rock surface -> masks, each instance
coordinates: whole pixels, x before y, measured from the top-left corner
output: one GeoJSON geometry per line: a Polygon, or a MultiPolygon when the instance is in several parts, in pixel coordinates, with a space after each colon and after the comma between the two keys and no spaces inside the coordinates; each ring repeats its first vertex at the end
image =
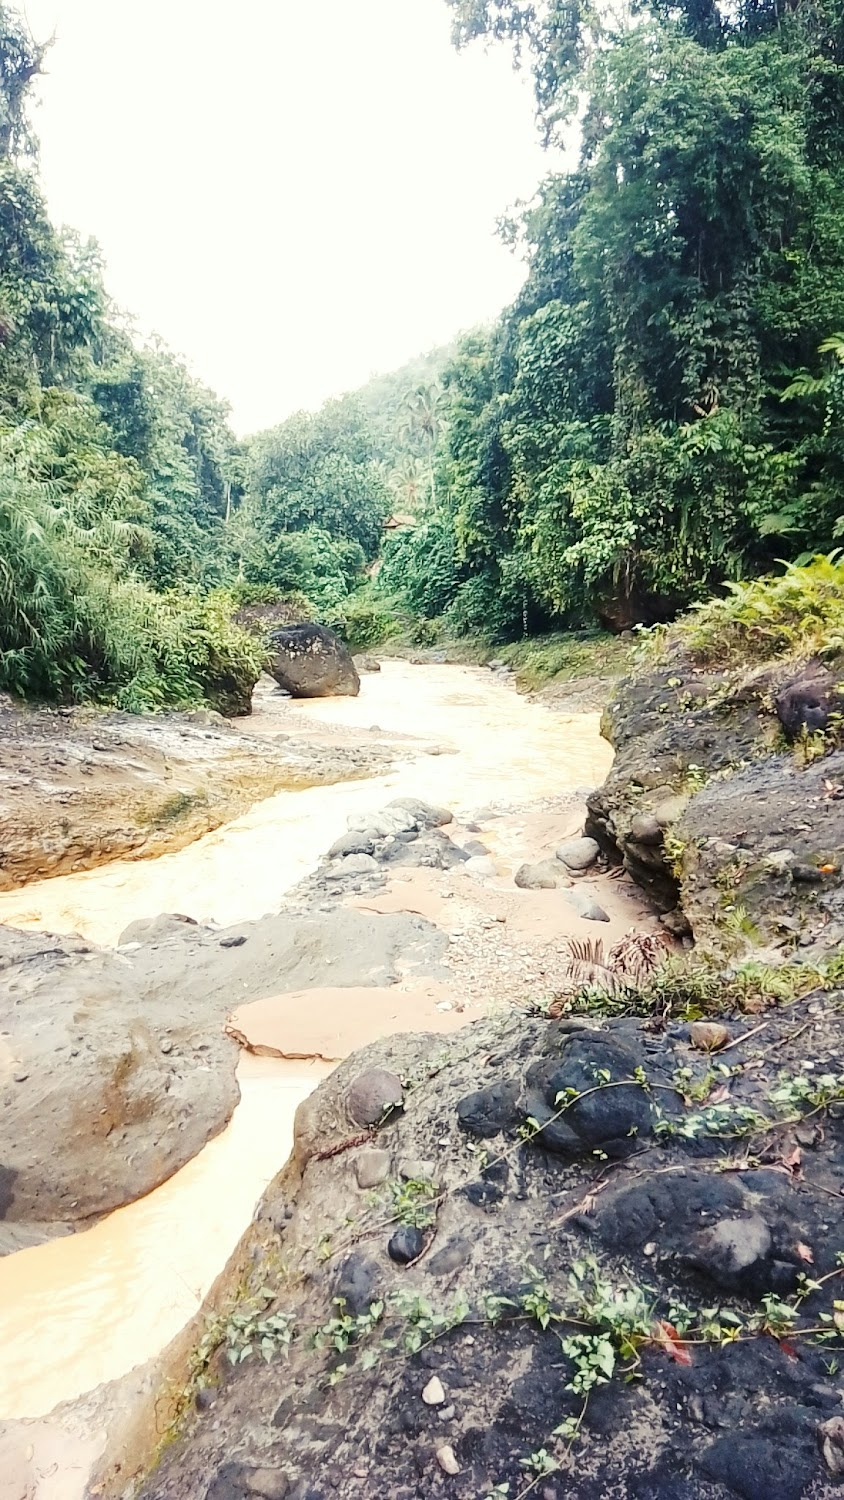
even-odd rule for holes
{"type": "MultiPolygon", "coordinates": [[[[219,931],[172,916],[134,923],[122,936],[132,949],[100,950],[78,939],[0,929],[0,1220],[5,1228],[26,1226],[0,1248],[17,1249],[21,1234],[32,1244],[51,1226],[75,1225],[146,1194],[192,1158],[226,1124],[239,1096],[235,1073],[240,1050],[224,1028],[234,997],[241,1003],[274,993],[322,987],[327,972],[337,987],[387,986],[417,964],[430,973],[445,948],[445,936],[418,918],[403,915],[380,917],[343,909],[313,915],[291,911],[243,925],[229,936],[246,940],[223,948],[219,931]]],[[[380,1081],[389,1095],[400,1083],[380,1081]]]]}
{"type": "Polygon", "coordinates": [[[589,795],[587,829],[611,859],[619,860],[665,914],[681,908],[697,941],[714,952],[733,951],[745,938],[759,946],[790,948],[797,942],[809,956],[820,956],[844,942],[844,751],[816,744],[809,754],[781,749],[782,735],[818,734],[835,709],[834,672],[816,663],[775,662],[751,671],[711,672],[697,666],[688,654],[675,649],[666,662],[620,684],[601,726],[617,753],[605,785],[589,795]]]}
{"type": "Polygon", "coordinates": [[[373,745],[317,745],[283,736],[255,738],[235,732],[219,715],[207,712],[145,716],[80,710],[6,711],[3,715],[3,761],[0,776],[0,891],[10,890],[34,880],[91,868],[117,858],[144,859],[179,849],[245,811],[251,804],[280,790],[331,783],[382,770],[390,763],[389,753],[373,745]]]}
{"type": "Polygon", "coordinates": [[[350,653],[336,634],[325,627],[313,624],[298,624],[275,631],[269,637],[272,656],[269,671],[279,685],[294,698],[357,696],[360,690],[360,678],[350,653]]]}
{"type": "Polygon", "coordinates": [[[289,1352],[232,1366],[221,1351],[210,1360],[210,1411],[193,1412],[143,1489],[144,1500],[247,1500],[267,1472],[286,1499],[453,1496],[473,1500],[503,1485],[520,1494],[529,1456],[543,1448],[553,1462],[536,1493],[558,1500],[828,1500],[839,1494],[843,1380],[835,1335],[828,1348],[800,1330],[822,1326],[837,1296],[838,1215],[828,1196],[844,1178],[844,1140],[832,1110],[811,1152],[795,1147],[794,1109],[768,1097],[777,1074],[795,1074],[809,1049],[820,1071],[840,1068],[836,996],[805,998],[731,1051],[730,1105],[769,1120],[744,1137],[693,1128],[703,1104],[685,1104],[671,1084],[681,1068],[703,1077],[709,1062],[691,1047],[685,1028],[622,1018],[597,1030],[516,1016],[479,1023],[454,1037],[446,1058],[436,1038],[404,1037],[377,1044],[343,1064],[305,1107],[295,1163],[273,1183],[238,1256],[242,1304],[292,1318],[289,1352]],[[373,1132],[378,1148],[393,1158],[392,1175],[368,1207],[363,1207],[354,1162],[371,1148],[349,1137],[342,1102],[355,1078],[379,1068],[418,1082],[405,1095],[405,1110],[373,1132]],[[637,1326],[636,1381],[626,1381],[620,1345],[586,1405],[572,1388],[574,1333],[597,1337],[607,1297],[625,1298],[624,1327],[637,1326]],[[391,1221],[392,1186],[402,1161],[433,1159],[439,1191],[426,1229],[391,1221]],[[794,1301],[805,1269],[821,1286],[802,1300],[782,1342],[766,1331],[762,1298],[794,1301]],[[361,1325],[348,1350],[310,1336],[337,1314],[337,1296],[361,1325]],[[683,1316],[743,1330],[739,1340],[676,1333],[683,1316]],[[546,1304],[576,1321],[559,1325],[544,1318],[546,1304]],[[558,1429],[583,1414],[574,1443],[558,1429]]]}

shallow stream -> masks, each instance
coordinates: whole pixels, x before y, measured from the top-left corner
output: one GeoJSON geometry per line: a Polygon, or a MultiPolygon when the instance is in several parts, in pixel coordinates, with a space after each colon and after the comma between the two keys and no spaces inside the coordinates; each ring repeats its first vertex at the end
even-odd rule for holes
{"type": "MultiPolygon", "coordinates": [[[[251,735],[302,734],[314,740],[342,737],[393,740],[397,758],[393,771],[370,780],[279,794],[180,852],[150,861],[116,862],[95,870],[46,881],[0,897],[0,923],[84,935],[101,944],[115,944],[124,928],[137,918],[177,911],[201,921],[230,925],[271,913],[345,828],[348,814],[377,808],[394,796],[410,795],[449,806],[464,820],[491,806],[497,815],[484,836],[498,862],[502,886],[512,889],[512,866],[524,856],[506,809],[537,804],[603,781],[613,756],[600,737],[597,713],[564,717],[518,696],[510,684],[481,669],[385,662],[381,672],[363,677],[360,698],[292,702],[263,689],[244,731],[251,735]]],[[[227,1129],[180,1172],[144,1199],[117,1211],[93,1229],[0,1259],[0,1418],[37,1417],[158,1354],[195,1312],[250,1221],[259,1196],[289,1155],[295,1106],[328,1070],[317,1062],[288,1063],[244,1054],[239,1071],[241,1101],[227,1129]]]]}

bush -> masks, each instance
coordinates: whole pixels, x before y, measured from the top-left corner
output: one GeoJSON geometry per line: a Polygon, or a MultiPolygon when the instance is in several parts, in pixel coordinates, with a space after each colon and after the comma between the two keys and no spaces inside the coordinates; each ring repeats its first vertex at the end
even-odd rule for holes
{"type": "Polygon", "coordinates": [[[692,611],[679,626],[680,634],[701,661],[727,661],[736,658],[764,660],[779,655],[833,654],[844,650],[844,560],[837,554],[816,557],[806,564],[790,564],[781,575],[739,584],[729,584],[727,597],[710,601],[692,611]]]}
{"type": "Polygon", "coordinates": [[[359,651],[376,646],[401,633],[403,625],[386,601],[380,602],[367,592],[362,591],[348,597],[333,625],[344,637],[352,651],[359,651]]]}

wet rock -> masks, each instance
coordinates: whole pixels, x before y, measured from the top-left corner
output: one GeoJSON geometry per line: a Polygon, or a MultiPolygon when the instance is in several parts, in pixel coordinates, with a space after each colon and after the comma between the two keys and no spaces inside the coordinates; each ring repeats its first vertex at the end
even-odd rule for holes
{"type": "Polygon", "coordinates": [[[401,1226],[391,1237],[388,1243],[387,1250],[389,1256],[397,1264],[409,1264],[417,1259],[421,1255],[425,1245],[425,1239],[422,1231],[413,1226],[401,1226]]]}
{"type": "Polygon", "coordinates": [[[568,839],[559,846],[556,852],[556,858],[570,870],[581,872],[591,867],[596,861],[600,852],[600,848],[596,840],[590,837],[568,839]]]}
{"type": "Polygon", "coordinates": [[[426,1262],[426,1268],[431,1275],[438,1276],[448,1276],[461,1269],[470,1260],[472,1252],[471,1242],[463,1236],[457,1235],[451,1238],[442,1248],[434,1253],[426,1262]]]}
{"type": "Polygon", "coordinates": [[[358,1186],[363,1190],[372,1189],[381,1185],[389,1177],[391,1159],[388,1151],[374,1150],[361,1150],[356,1154],[353,1165],[358,1186]]]}
{"type": "Polygon", "coordinates": [[[331,696],[357,696],[360,689],[360,680],[350,653],[336,634],[324,627],[312,623],[287,627],[271,633],[269,640],[272,657],[269,669],[278,684],[294,698],[307,698],[331,696]]]}
{"type": "Polygon", "coordinates": [[[795,883],[822,885],[825,877],[818,867],[807,863],[796,861],[790,865],[790,876],[795,883]]]}
{"type": "Polygon", "coordinates": [[[679,939],[692,936],[692,929],[690,921],[683,911],[678,909],[661,914],[659,918],[660,922],[671,935],[679,939]]]}
{"type": "Polygon", "coordinates": [[[799,1447],[778,1439],[735,1433],[717,1439],[702,1457],[701,1466],[706,1476],[726,1486],[731,1494],[750,1500],[803,1500],[813,1474],[812,1454],[808,1443],[799,1447]]]}
{"type": "Polygon", "coordinates": [[[517,869],[514,879],[516,886],[523,889],[554,889],[563,888],[571,884],[571,879],[562,863],[555,859],[549,859],[536,863],[525,863],[517,869]]]}
{"type": "Polygon", "coordinates": [[[514,1130],[522,1120],[519,1107],[520,1087],[518,1080],[507,1080],[470,1094],[459,1101],[456,1113],[461,1127],[471,1134],[483,1139],[491,1138],[502,1132],[514,1130]]]}
{"type": "Polygon", "coordinates": [[[577,1097],[565,1113],[565,1124],[573,1130],[587,1149],[599,1149],[614,1157],[629,1155],[652,1130],[654,1121],[653,1105],[645,1092],[637,1083],[626,1084],[640,1064],[636,1055],[614,1041],[594,1034],[575,1033],[567,1046],[563,1063],[550,1077],[545,1100],[553,1110],[574,1091],[577,1097]],[[602,1087],[605,1082],[618,1086],[602,1087]]]}
{"type": "Polygon", "coordinates": [[[403,1107],[404,1096],[401,1081],[394,1073],[382,1068],[373,1068],[358,1076],[349,1086],[346,1096],[346,1107],[350,1120],[359,1126],[371,1128],[380,1125],[393,1113],[403,1107]]]}
{"type": "Polygon", "coordinates": [[[831,713],[840,710],[840,696],[833,673],[816,659],[806,664],[797,675],[781,688],[775,699],[777,716],[788,739],[792,742],[803,733],[811,734],[824,731],[828,727],[831,713]]]}

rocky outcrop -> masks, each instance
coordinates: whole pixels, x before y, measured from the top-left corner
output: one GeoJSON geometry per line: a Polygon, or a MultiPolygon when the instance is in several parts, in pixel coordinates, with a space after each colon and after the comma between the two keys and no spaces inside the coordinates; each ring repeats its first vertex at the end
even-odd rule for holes
{"type": "Polygon", "coordinates": [[[144,1500],[249,1500],[253,1497],[428,1500],[447,1493],[461,1500],[522,1491],[541,1467],[537,1493],[549,1500],[832,1500],[838,1492],[836,1420],[844,1395],[835,1312],[840,1235],[830,1201],[844,1170],[838,1101],[821,1108],[799,1091],[807,1049],[821,1073],[839,1071],[836,1006],[814,995],[783,1016],[770,1016],[764,1036],[728,1017],[729,1078],[693,1046],[688,1026],[636,1021],[551,1023],[522,1017],[479,1023],[450,1039],[395,1037],[347,1060],[299,1110],[295,1163],[272,1184],[229,1274],[235,1299],[219,1322],[221,1346],[199,1360],[202,1388],[184,1428],[142,1490],[144,1500]],[[394,1107],[362,1131],[356,1100],[369,1094],[394,1107]]]}
{"type": "Polygon", "coordinates": [[[134,923],[122,935],[118,950],[102,950],[75,938],[0,929],[0,1227],[25,1226],[0,1239],[0,1252],[42,1239],[44,1226],[74,1226],[144,1195],[186,1163],[226,1124],[240,1095],[234,1074],[240,1052],[224,1024],[233,1005],[288,991],[304,991],[324,985],[327,974],[335,987],[386,986],[417,966],[434,973],[447,939],[429,924],[413,916],[380,916],[340,910],[316,914],[288,911],[223,932],[171,915],[134,923]]]}
{"type": "Polygon", "coordinates": [[[699,943],[712,950],[740,950],[746,941],[763,947],[800,945],[810,956],[825,953],[844,940],[841,876],[844,854],[844,754],[821,731],[835,722],[835,674],[817,664],[773,663],[750,672],[712,673],[699,668],[689,656],[675,649],[665,663],[620,684],[604,716],[603,731],[616,750],[616,759],[605,785],[589,796],[587,828],[609,858],[619,860],[667,917],[667,925],[680,932],[679,907],[699,943]],[[785,735],[798,743],[789,751],[785,735]]]}
{"type": "Polygon", "coordinates": [[[7,708],[2,715],[3,754],[0,769],[0,890],[10,890],[34,880],[91,868],[117,858],[148,858],[180,848],[245,811],[251,804],[280,790],[334,782],[383,770],[391,762],[387,751],[374,745],[313,745],[284,735],[260,738],[237,733],[220,715],[208,711],[147,717],[87,710],[24,711],[7,708]]]}
{"type": "Polygon", "coordinates": [[[324,627],[313,624],[300,624],[272,632],[269,639],[271,655],[269,671],[279,685],[294,698],[357,696],[360,689],[360,678],[350,653],[336,634],[324,627]]]}

